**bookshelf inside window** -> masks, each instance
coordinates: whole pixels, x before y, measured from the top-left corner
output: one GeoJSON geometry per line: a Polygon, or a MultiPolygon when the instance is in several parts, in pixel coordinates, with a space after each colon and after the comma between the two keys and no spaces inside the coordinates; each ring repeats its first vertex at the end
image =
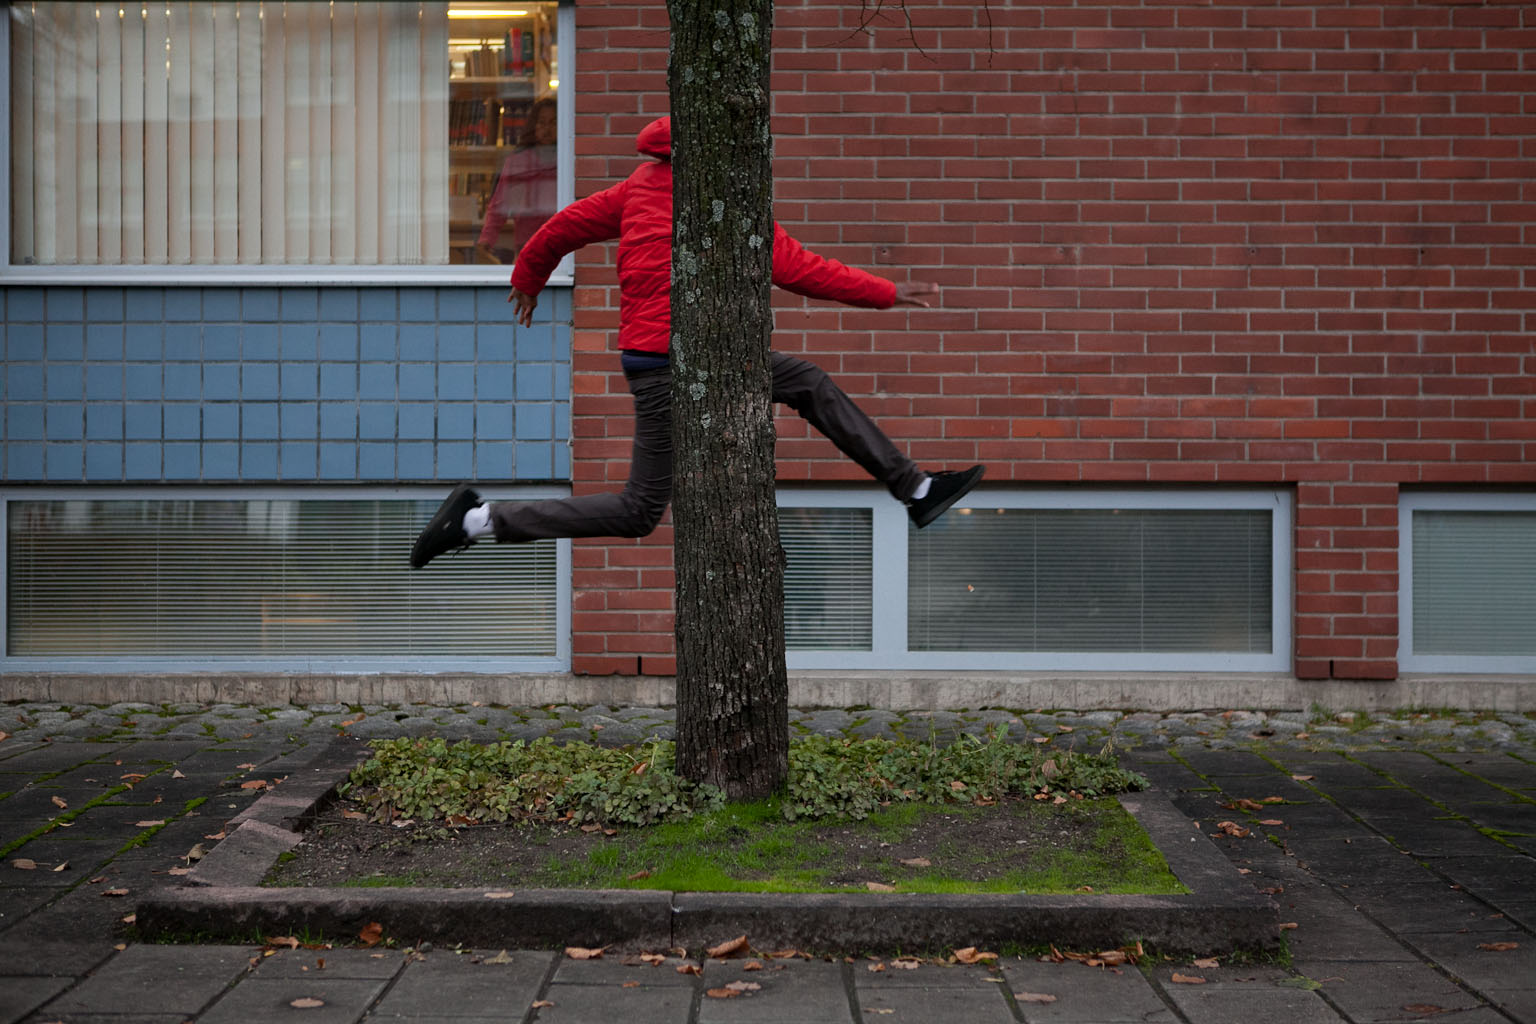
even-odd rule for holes
{"type": "Polygon", "coordinates": [[[510,263],[521,240],[531,233],[532,220],[553,213],[553,101],[558,89],[557,3],[456,2],[450,3],[450,67],[448,125],[449,162],[450,260],[455,263],[510,263]]]}

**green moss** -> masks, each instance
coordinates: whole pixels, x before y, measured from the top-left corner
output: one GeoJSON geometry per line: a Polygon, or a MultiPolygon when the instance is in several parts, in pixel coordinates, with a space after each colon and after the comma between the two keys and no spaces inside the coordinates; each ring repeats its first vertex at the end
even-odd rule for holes
{"type": "MultiPolygon", "coordinates": [[[[888,851],[905,831],[936,815],[958,819],[982,813],[980,808],[909,804],[882,809],[861,822],[840,825],[859,834],[870,853],[854,863],[836,859],[832,845],[817,837],[825,822],[784,821],[777,801],[733,805],[680,822],[655,826],[594,850],[584,860],[552,859],[525,884],[556,887],[635,888],[679,891],[796,892],[866,891],[862,880],[853,885],[846,878],[850,873],[868,881],[893,880],[898,892],[1067,894],[1091,889],[1095,893],[1186,893],[1144,831],[1114,800],[1106,799],[1060,807],[1037,803],[1019,809],[1042,831],[1053,832],[1052,821],[1087,826],[1087,842],[1032,848],[1024,859],[1015,848],[990,849],[941,843],[928,868],[913,868],[899,863],[888,851]]],[[[837,848],[845,852],[857,844],[844,842],[837,848]]]]}

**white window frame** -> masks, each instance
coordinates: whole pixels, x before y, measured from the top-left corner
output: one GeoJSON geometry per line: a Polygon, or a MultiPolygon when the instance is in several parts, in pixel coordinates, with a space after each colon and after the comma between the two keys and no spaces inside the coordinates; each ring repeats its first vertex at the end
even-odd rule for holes
{"type": "MultiPolygon", "coordinates": [[[[383,656],[339,658],[313,657],[242,658],[142,658],[115,656],[69,658],[8,656],[8,637],[0,633],[0,673],[151,674],[216,673],[325,674],[401,673],[410,675],[556,673],[569,672],[571,655],[571,541],[556,540],[556,653],[550,657],[491,657],[459,658],[383,656]]],[[[133,488],[61,487],[0,489],[0,543],[9,538],[9,504],[14,501],[124,500],[129,501],[254,501],[396,500],[441,501],[447,486],[372,487],[240,486],[236,487],[137,487],[133,488]]],[[[482,495],[491,500],[532,500],[570,496],[567,487],[512,486],[482,488],[482,495]]],[[[8,629],[8,544],[0,549],[0,630],[8,629]]],[[[474,594],[466,594],[465,614],[474,614],[474,594]]],[[[400,554],[400,572],[427,571],[407,568],[405,550],[400,554]]]]}
{"type": "MultiPolygon", "coordinates": [[[[11,263],[11,215],[8,203],[0,216],[0,286],[175,286],[179,287],[340,286],[506,286],[511,269],[498,265],[409,265],[387,266],[325,265],[117,265],[16,265],[11,263]]],[[[561,208],[575,201],[574,140],[576,61],[574,0],[559,0],[557,15],[561,88],[556,92],[559,122],[557,192],[561,208]]],[[[10,195],[11,143],[10,63],[11,47],[9,5],[0,3],[0,90],[5,96],[0,112],[0,194],[10,195]]],[[[569,286],[574,283],[574,258],[568,254],[550,277],[550,285],[569,286]]]]}
{"type": "Polygon", "coordinates": [[[904,506],[892,500],[885,491],[873,488],[823,489],[780,488],[776,496],[779,507],[871,508],[872,513],[873,576],[873,640],[871,651],[789,651],[786,659],[789,670],[1030,671],[1176,672],[1290,672],[1292,659],[1293,495],[1289,489],[1071,489],[982,490],[968,503],[976,507],[1021,509],[1266,510],[1272,514],[1272,648],[1268,653],[1134,652],[945,652],[909,651],[907,629],[909,520],[904,506]]]}
{"type": "Polygon", "coordinates": [[[1399,493],[1399,639],[1398,664],[1400,673],[1445,674],[1536,674],[1536,656],[1508,655],[1420,655],[1414,653],[1413,633],[1414,615],[1413,579],[1414,558],[1413,537],[1413,515],[1418,511],[1503,511],[1536,512],[1536,492],[1461,492],[1408,491],[1399,493]]]}

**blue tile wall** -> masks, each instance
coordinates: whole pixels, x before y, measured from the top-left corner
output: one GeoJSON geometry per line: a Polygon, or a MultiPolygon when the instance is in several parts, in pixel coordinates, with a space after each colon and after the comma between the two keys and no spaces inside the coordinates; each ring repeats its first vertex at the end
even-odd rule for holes
{"type": "Polygon", "coordinates": [[[532,329],[517,328],[503,288],[323,288],[1,287],[0,482],[74,484],[219,482],[438,483],[462,480],[551,482],[569,480],[570,289],[546,291],[532,329]]]}

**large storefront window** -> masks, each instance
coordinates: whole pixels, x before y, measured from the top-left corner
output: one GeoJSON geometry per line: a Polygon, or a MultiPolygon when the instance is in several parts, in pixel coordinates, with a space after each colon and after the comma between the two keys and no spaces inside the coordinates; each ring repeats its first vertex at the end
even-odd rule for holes
{"type": "Polygon", "coordinates": [[[505,262],[557,204],[558,3],[143,2],[125,3],[32,2],[10,4],[11,265],[434,265],[505,262]]]}

